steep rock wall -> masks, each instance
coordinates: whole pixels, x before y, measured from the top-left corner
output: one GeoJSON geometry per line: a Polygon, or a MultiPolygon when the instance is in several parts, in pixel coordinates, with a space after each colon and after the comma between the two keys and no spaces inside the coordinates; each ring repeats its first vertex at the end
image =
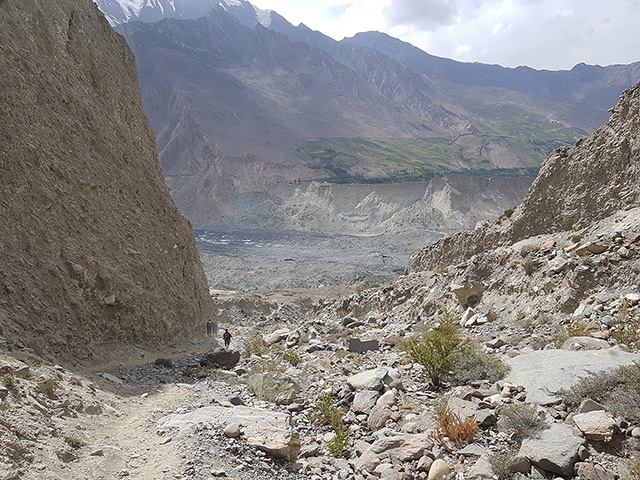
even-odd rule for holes
{"type": "Polygon", "coordinates": [[[446,238],[418,252],[412,259],[411,266],[412,271],[427,270],[464,261],[473,255],[492,248],[513,243],[531,236],[566,231],[580,231],[595,222],[622,210],[636,206],[640,203],[640,83],[624,91],[608,122],[589,137],[578,141],[574,147],[557,149],[544,163],[539,174],[524,199],[509,219],[503,218],[484,228],[468,233],[446,238]]]}
{"type": "Polygon", "coordinates": [[[91,0],[0,0],[0,14],[0,202],[0,338],[25,344],[49,358],[81,358],[90,342],[114,341],[131,342],[146,341],[159,342],[193,335],[201,329],[211,310],[205,278],[188,221],[179,214],[171,199],[158,164],[154,135],[143,112],[134,58],[123,37],[115,33],[91,0]]]}

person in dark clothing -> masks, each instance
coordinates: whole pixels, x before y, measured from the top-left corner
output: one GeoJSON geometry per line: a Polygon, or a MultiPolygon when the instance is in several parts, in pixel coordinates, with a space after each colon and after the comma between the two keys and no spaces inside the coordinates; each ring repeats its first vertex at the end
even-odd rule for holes
{"type": "Polygon", "coordinates": [[[230,343],[232,336],[228,330],[229,329],[225,329],[225,331],[223,334],[223,338],[225,346],[225,348],[229,348],[230,343]]]}
{"type": "Polygon", "coordinates": [[[211,336],[213,334],[214,326],[212,320],[208,320],[208,321],[206,324],[206,328],[207,336],[211,336]]]}

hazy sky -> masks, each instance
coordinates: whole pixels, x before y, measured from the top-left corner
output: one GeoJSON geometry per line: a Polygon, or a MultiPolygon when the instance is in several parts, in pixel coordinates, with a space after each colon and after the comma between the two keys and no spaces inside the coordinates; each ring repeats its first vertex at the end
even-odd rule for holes
{"type": "Polygon", "coordinates": [[[512,67],[526,65],[539,69],[569,69],[578,63],[605,65],[640,61],[640,0],[248,0],[257,7],[275,10],[296,26],[300,22],[338,40],[361,31],[382,31],[413,44],[431,54],[463,61],[494,63],[512,67]]]}

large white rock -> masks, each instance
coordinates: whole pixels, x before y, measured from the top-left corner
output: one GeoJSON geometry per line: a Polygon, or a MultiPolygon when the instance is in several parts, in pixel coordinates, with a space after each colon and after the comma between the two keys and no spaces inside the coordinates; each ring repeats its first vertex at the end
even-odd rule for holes
{"type": "Polygon", "coordinates": [[[589,376],[590,374],[614,369],[622,365],[631,364],[640,360],[640,355],[630,353],[615,349],[606,350],[575,351],[563,350],[540,350],[506,359],[507,364],[511,367],[511,371],[504,381],[517,385],[523,385],[526,389],[528,402],[543,405],[552,404],[561,400],[556,393],[562,389],[567,389],[576,384],[581,378],[589,376]]]}
{"type": "Polygon", "coordinates": [[[347,379],[347,384],[351,390],[367,389],[374,390],[381,390],[385,387],[403,389],[402,382],[397,370],[385,367],[382,367],[365,371],[357,374],[347,379]]]}
{"type": "Polygon", "coordinates": [[[204,428],[216,428],[223,429],[228,425],[234,423],[240,425],[244,438],[248,444],[256,447],[275,457],[295,462],[300,451],[300,439],[298,434],[292,426],[290,414],[243,406],[227,407],[211,405],[183,414],[172,414],[162,418],[159,422],[158,431],[178,430],[178,436],[186,435],[204,428]]]}
{"type": "Polygon", "coordinates": [[[523,441],[519,452],[519,456],[523,456],[529,459],[532,464],[544,470],[568,477],[572,476],[574,464],[579,460],[579,449],[586,443],[585,439],[574,434],[572,425],[554,423],[549,429],[541,431],[539,435],[534,438],[528,438],[523,441]]]}

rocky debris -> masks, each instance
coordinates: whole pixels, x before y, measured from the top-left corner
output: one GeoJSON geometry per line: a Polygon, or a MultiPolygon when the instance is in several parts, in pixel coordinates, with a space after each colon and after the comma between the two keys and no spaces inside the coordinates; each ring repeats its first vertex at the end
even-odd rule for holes
{"type": "Polygon", "coordinates": [[[174,429],[178,430],[177,436],[181,436],[194,433],[200,429],[225,428],[232,424],[238,424],[241,429],[241,435],[246,441],[248,445],[254,446],[275,457],[290,461],[296,460],[300,450],[300,438],[297,432],[292,428],[290,415],[252,407],[236,406],[230,408],[222,406],[211,405],[206,407],[199,408],[187,413],[169,415],[159,421],[158,431],[166,435],[174,429]]]}
{"type": "Polygon", "coordinates": [[[365,371],[357,374],[347,379],[347,385],[352,390],[366,389],[379,391],[386,387],[393,388],[398,388],[402,389],[402,382],[398,373],[396,370],[384,367],[374,369],[365,371]]]}

